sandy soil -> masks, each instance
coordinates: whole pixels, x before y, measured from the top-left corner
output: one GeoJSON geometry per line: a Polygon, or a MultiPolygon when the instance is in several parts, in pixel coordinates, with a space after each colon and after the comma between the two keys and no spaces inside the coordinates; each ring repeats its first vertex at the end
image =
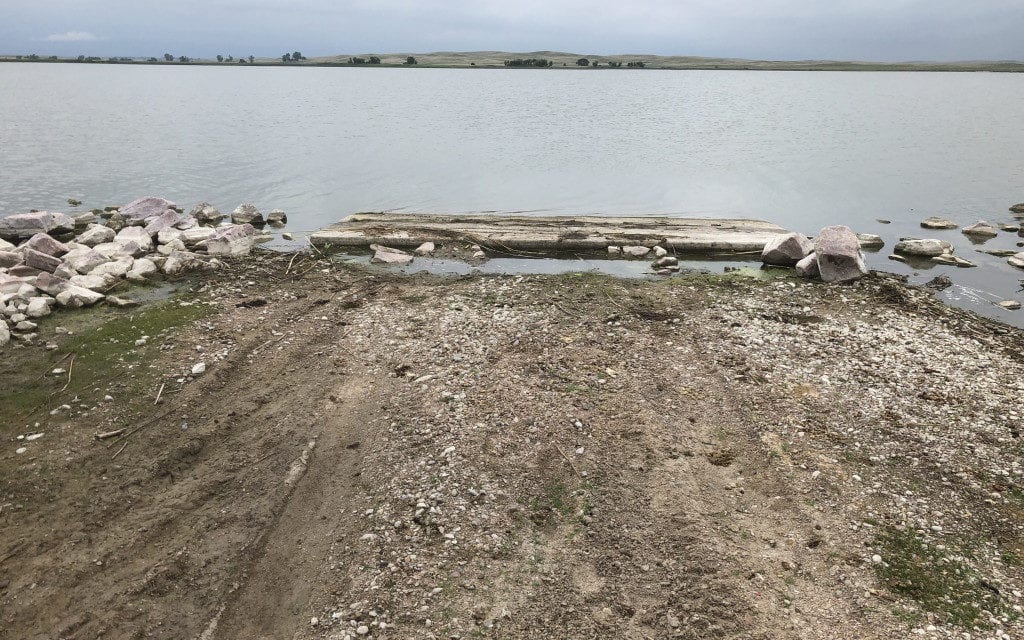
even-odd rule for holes
{"type": "Polygon", "coordinates": [[[167,303],[50,318],[39,334],[58,348],[19,346],[0,353],[0,637],[5,638],[632,638],[791,638],[1016,637],[1021,634],[1022,536],[1021,400],[1024,386],[1023,333],[945,307],[889,278],[876,276],[842,288],[797,281],[699,275],[635,283],[596,276],[415,278],[286,256],[260,258],[189,284],[167,303]]]}

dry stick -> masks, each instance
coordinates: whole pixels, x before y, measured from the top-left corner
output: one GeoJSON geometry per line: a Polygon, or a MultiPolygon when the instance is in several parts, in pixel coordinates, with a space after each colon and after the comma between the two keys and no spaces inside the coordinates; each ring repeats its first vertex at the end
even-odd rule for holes
{"type": "Polygon", "coordinates": [[[286,270],[285,275],[289,275],[292,265],[299,254],[299,252],[295,252],[289,262],[288,266],[286,270]]]}
{"type": "Polygon", "coordinates": [[[158,393],[154,402],[154,405],[158,404],[160,400],[165,384],[166,383],[162,383],[158,391],[158,393]]]}
{"type": "Polygon", "coordinates": [[[569,464],[578,477],[583,477],[579,470],[571,459],[569,458],[558,444],[553,442],[555,447],[562,456],[569,464]]]}
{"type": "Polygon", "coordinates": [[[66,384],[62,387],[61,392],[65,391],[68,387],[71,381],[72,372],[75,359],[73,355],[68,369],[68,378],[66,384]]]}
{"type": "Polygon", "coordinates": [[[98,440],[103,440],[115,437],[120,435],[124,433],[126,429],[122,428],[117,430],[97,434],[93,437],[98,440]]]}

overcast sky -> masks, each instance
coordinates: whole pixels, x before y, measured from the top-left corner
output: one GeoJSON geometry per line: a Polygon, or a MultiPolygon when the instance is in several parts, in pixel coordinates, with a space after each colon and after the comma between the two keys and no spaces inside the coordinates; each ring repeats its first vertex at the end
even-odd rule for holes
{"type": "Polygon", "coordinates": [[[208,58],[218,54],[272,56],[298,49],[308,56],[335,54],[488,50],[517,51],[554,50],[588,54],[643,53],[767,59],[947,60],[1024,60],[1024,0],[355,0],[0,0],[0,53],[35,53],[52,55],[157,56],[166,53],[208,58]]]}

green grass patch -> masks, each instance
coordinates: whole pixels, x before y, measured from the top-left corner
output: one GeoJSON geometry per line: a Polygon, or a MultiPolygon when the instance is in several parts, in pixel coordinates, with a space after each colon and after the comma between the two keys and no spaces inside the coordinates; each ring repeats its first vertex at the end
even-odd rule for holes
{"type": "Polygon", "coordinates": [[[1,370],[4,383],[0,388],[0,407],[4,407],[0,428],[15,428],[60,404],[110,382],[131,385],[136,378],[124,375],[125,365],[141,361],[152,349],[154,353],[163,338],[176,329],[213,313],[215,309],[205,304],[180,305],[180,299],[170,299],[134,309],[93,309],[64,313],[59,318],[47,319],[47,323],[59,324],[72,330],[72,335],[55,337],[60,347],[55,351],[31,350],[19,359],[16,367],[12,363],[1,370]],[[150,337],[146,346],[136,348],[134,341],[145,335],[150,337]],[[70,371],[70,375],[49,373],[57,367],[70,371]]]}
{"type": "Polygon", "coordinates": [[[926,542],[913,531],[888,528],[876,538],[884,561],[875,568],[880,582],[892,592],[913,600],[924,610],[941,617],[944,622],[968,628],[975,626],[988,627],[988,616],[981,612],[985,610],[996,614],[1005,613],[1007,607],[993,587],[984,582],[980,575],[958,559],[926,542]]]}

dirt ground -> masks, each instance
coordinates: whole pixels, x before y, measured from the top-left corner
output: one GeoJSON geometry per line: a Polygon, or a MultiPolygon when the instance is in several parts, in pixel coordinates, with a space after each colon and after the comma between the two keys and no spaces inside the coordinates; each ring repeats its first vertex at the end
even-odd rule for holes
{"type": "Polygon", "coordinates": [[[203,638],[789,638],[1020,637],[1024,560],[1024,483],[1019,435],[1024,409],[1024,333],[942,305],[884,275],[841,288],[783,278],[689,275],[651,283],[594,276],[406,277],[303,257],[260,257],[180,286],[172,298],[136,307],[54,315],[44,321],[36,345],[10,345],[0,357],[0,638],[203,638]]]}

